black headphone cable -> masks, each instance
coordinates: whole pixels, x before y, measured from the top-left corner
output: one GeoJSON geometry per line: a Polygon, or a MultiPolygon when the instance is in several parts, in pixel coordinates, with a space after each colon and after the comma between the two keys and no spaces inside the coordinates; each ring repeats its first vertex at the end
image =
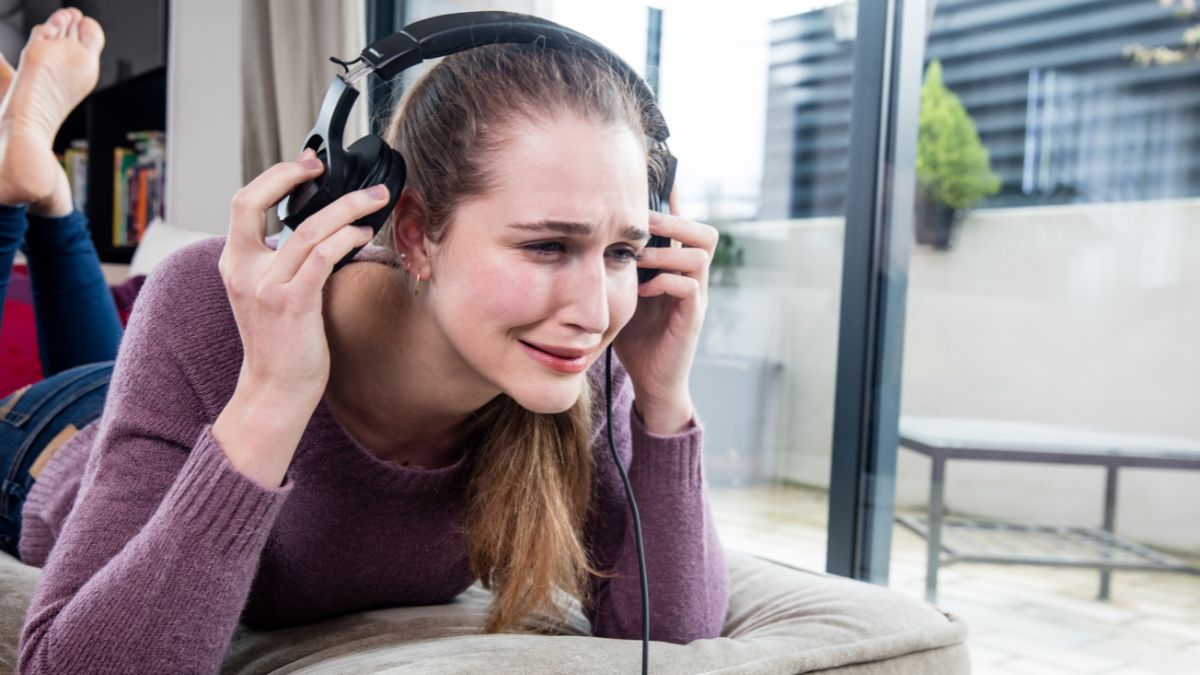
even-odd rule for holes
{"type": "Polygon", "coordinates": [[[648,588],[642,534],[637,506],[629,480],[618,456],[613,438],[612,416],[611,365],[613,348],[610,344],[606,350],[605,363],[606,381],[607,432],[610,450],[614,461],[623,480],[635,527],[642,596],[642,675],[648,675],[649,623],[649,611],[648,588]]]}

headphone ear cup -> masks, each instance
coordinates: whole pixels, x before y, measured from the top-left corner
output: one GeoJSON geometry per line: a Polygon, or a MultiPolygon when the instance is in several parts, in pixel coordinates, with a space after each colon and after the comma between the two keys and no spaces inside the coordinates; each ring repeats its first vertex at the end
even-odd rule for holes
{"type": "MultiPolygon", "coordinates": [[[[388,187],[389,195],[387,203],[378,210],[352,223],[356,226],[369,225],[375,234],[378,233],[395,207],[404,184],[406,176],[406,165],[401,155],[376,136],[368,135],[358,140],[345,151],[350,156],[347,162],[348,170],[353,172],[347,181],[348,191],[363,189],[381,183],[388,187]]],[[[334,267],[332,272],[336,272],[344,266],[350,263],[363,247],[359,246],[347,253],[334,267]]]]}
{"type": "Polygon", "coordinates": [[[406,166],[402,156],[376,135],[367,135],[354,142],[346,151],[350,158],[349,165],[353,173],[347,183],[351,190],[363,189],[378,184],[384,184],[388,190],[388,202],[379,210],[355,222],[356,225],[370,225],[377,234],[394,208],[405,183],[406,175],[406,166]]]}

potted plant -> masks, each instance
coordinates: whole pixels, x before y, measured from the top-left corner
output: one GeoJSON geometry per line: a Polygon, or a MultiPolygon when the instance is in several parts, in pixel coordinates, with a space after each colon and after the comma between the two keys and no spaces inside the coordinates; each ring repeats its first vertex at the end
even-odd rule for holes
{"type": "Polygon", "coordinates": [[[991,171],[988,152],[981,142],[973,122],[956,95],[943,85],[941,63],[934,59],[927,68],[921,94],[916,166],[917,182],[915,231],[917,242],[942,250],[950,248],[953,227],[964,211],[986,196],[996,193],[1000,186],[999,178],[991,171]]]}
{"type": "Polygon", "coordinates": [[[744,265],[744,249],[736,243],[734,235],[724,227],[714,226],[720,231],[720,237],[710,265],[710,278],[713,284],[732,286],[737,285],[736,268],[744,265]]]}

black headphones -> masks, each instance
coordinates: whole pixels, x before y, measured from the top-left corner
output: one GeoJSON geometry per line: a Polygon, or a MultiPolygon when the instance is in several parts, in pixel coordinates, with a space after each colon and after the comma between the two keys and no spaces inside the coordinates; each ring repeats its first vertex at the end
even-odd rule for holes
{"type": "MultiPolygon", "coordinates": [[[[371,72],[386,81],[420,62],[491,43],[539,44],[552,48],[574,48],[594,54],[625,78],[635,90],[641,107],[654,122],[647,143],[658,146],[666,160],[663,185],[650,184],[650,209],[667,214],[668,200],[673,185],[676,161],[665,145],[669,132],[647,83],[617,55],[586,36],[548,20],[516,13],[488,11],[443,15],[412,23],[399,32],[368,45],[354,61],[346,62],[330,57],[346,71],[333,77],[328,88],[316,123],[300,149],[312,148],[327,169],[317,179],[302,184],[278,204],[277,215],[286,227],[295,230],[304,220],[344,194],[383,182],[389,190],[389,202],[381,209],[353,224],[370,226],[377,234],[394,208],[406,180],[405,159],[377,135],[368,134],[345,148],[342,134],[359,91],[351,85],[371,72]]],[[[639,284],[656,277],[658,269],[638,268],[639,284]]],[[[670,239],[652,234],[648,246],[669,247],[670,239]]],[[[334,266],[335,273],[363,248],[358,246],[334,266]]]]}

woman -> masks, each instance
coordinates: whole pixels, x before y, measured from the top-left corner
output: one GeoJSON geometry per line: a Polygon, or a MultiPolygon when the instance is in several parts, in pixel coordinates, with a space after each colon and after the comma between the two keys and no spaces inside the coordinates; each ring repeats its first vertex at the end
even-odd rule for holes
{"type": "Polygon", "coordinates": [[[584,53],[497,45],[449,56],[412,87],[390,124],[389,141],[406,157],[409,178],[387,228],[342,271],[330,277],[334,263],[371,236],[346,224],[380,208],[388,194],[374,188],[347,195],[306,221],[279,249],[263,239],[265,210],[322,169],[310,155],[269,168],[234,197],[228,238],[204,241],[173,255],[146,281],[123,339],[102,417],[57,451],[28,495],[20,544],[21,559],[46,566],[22,631],[21,668],[32,672],[73,670],[217,671],[239,619],[256,628],[292,625],[375,607],[449,602],[478,578],[495,593],[486,631],[520,630],[529,614],[556,613],[555,593],[578,597],[598,637],[638,638],[640,631],[640,583],[626,500],[591,395],[602,386],[604,348],[615,343],[613,426],[643,518],[654,639],[683,642],[719,634],[727,604],[724,562],[710,514],[700,464],[701,432],[694,417],[686,380],[703,316],[714,229],[676,217],[649,215],[644,122],[634,96],[612,71],[584,53]],[[650,232],[667,236],[689,247],[642,251],[650,232]],[[638,265],[665,271],[639,289],[638,265]]]}

